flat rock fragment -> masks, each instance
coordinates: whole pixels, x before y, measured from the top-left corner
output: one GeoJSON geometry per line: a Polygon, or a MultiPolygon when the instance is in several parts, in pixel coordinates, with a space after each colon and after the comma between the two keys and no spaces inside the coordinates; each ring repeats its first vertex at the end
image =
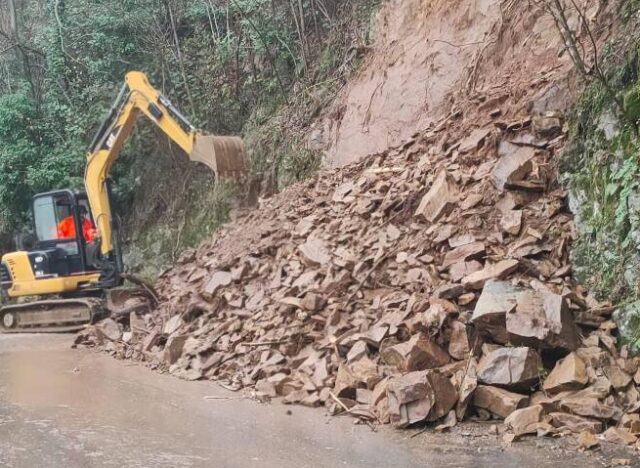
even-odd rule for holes
{"type": "Polygon", "coordinates": [[[518,409],[511,413],[505,420],[505,427],[510,430],[517,436],[533,433],[536,433],[539,427],[539,423],[542,421],[543,409],[542,405],[536,405],[525,408],[518,409]]]}
{"type": "Polygon", "coordinates": [[[520,263],[518,260],[512,259],[507,259],[493,264],[487,265],[482,269],[471,274],[462,279],[462,283],[465,288],[474,290],[477,289],[482,289],[486,282],[490,280],[498,280],[504,278],[515,271],[518,267],[520,263]]]}
{"type": "Polygon", "coordinates": [[[570,390],[576,390],[585,386],[589,381],[586,366],[580,357],[575,353],[570,353],[568,356],[558,362],[554,368],[544,381],[543,388],[550,393],[557,393],[570,390]]]}
{"type": "Polygon", "coordinates": [[[389,381],[387,387],[387,395],[389,403],[389,411],[391,422],[398,427],[405,427],[425,420],[434,421],[446,415],[453,407],[457,400],[456,391],[450,381],[439,372],[434,370],[412,372],[400,377],[392,377],[389,381]]]}
{"type": "Polygon", "coordinates": [[[473,397],[473,403],[475,407],[484,409],[501,418],[505,418],[518,409],[526,405],[529,399],[526,395],[517,394],[498,387],[479,385],[475,391],[473,397]]]}
{"type": "Polygon", "coordinates": [[[437,221],[442,217],[449,214],[455,206],[458,200],[458,189],[454,180],[444,169],[437,176],[428,192],[423,197],[415,213],[417,217],[423,218],[432,223],[437,221]]]}
{"type": "Polygon", "coordinates": [[[388,347],[381,351],[381,355],[383,360],[387,365],[394,366],[399,370],[403,372],[409,372],[434,368],[443,366],[450,361],[449,354],[432,340],[426,336],[421,334],[416,334],[409,340],[403,343],[388,347]]]}
{"type": "Polygon", "coordinates": [[[535,155],[534,148],[527,146],[520,146],[504,141],[500,145],[499,150],[500,158],[493,170],[492,179],[498,189],[504,189],[516,182],[523,180],[533,168],[532,161],[535,155]]]}

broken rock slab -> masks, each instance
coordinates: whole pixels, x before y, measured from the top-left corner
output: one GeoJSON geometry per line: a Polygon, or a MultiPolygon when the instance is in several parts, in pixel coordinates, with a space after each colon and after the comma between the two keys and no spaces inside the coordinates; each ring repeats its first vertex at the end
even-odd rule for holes
{"type": "Polygon", "coordinates": [[[569,396],[560,401],[559,405],[562,410],[573,414],[589,418],[593,418],[603,420],[617,420],[621,418],[622,412],[619,408],[606,404],[593,397],[581,397],[577,398],[569,396]]]}
{"type": "Polygon", "coordinates": [[[487,281],[492,280],[499,280],[504,278],[515,271],[518,267],[520,262],[515,259],[506,259],[493,264],[487,265],[482,269],[471,274],[462,279],[462,284],[465,288],[475,290],[483,288],[487,281]]]}
{"type": "Polygon", "coordinates": [[[490,280],[486,282],[478,301],[473,312],[472,321],[481,333],[490,337],[494,341],[498,343],[504,344],[508,342],[508,338],[506,328],[506,316],[516,308],[520,296],[524,289],[519,287],[514,286],[508,282],[490,280]]]}
{"type": "Polygon", "coordinates": [[[516,410],[521,408],[527,404],[529,399],[526,395],[517,394],[498,387],[479,385],[476,389],[473,395],[473,405],[478,408],[484,409],[501,418],[505,418],[516,410]]]}
{"type": "Polygon", "coordinates": [[[549,414],[549,422],[555,427],[561,430],[567,430],[574,433],[581,433],[585,431],[595,434],[601,432],[603,427],[602,422],[595,420],[567,413],[559,412],[553,412],[549,414]]]}
{"type": "Polygon", "coordinates": [[[622,390],[630,384],[633,378],[628,374],[623,371],[619,366],[615,364],[610,364],[612,365],[605,366],[604,369],[605,374],[613,387],[617,390],[622,390]]]}
{"type": "Polygon", "coordinates": [[[517,287],[508,282],[493,280],[489,280],[485,284],[472,316],[472,321],[483,335],[490,337],[496,343],[504,344],[508,342],[518,345],[560,348],[572,351],[576,349],[579,342],[578,331],[570,311],[563,297],[549,292],[517,287]]]}
{"type": "Polygon", "coordinates": [[[577,390],[584,387],[589,381],[586,366],[583,360],[575,353],[571,353],[566,357],[559,361],[551,372],[547,377],[543,385],[544,390],[552,394],[572,390],[577,390]]]}
{"type": "Polygon", "coordinates": [[[210,300],[215,296],[218,290],[231,284],[232,280],[232,275],[230,272],[222,271],[215,271],[211,277],[205,284],[202,290],[202,294],[205,299],[210,300]]]}
{"type": "Polygon", "coordinates": [[[355,400],[356,394],[356,390],[358,386],[358,382],[349,365],[345,363],[341,363],[338,370],[335,380],[334,389],[334,393],[337,397],[355,400]]]}
{"type": "Polygon", "coordinates": [[[167,340],[164,350],[164,359],[167,364],[171,365],[175,363],[181,357],[185,343],[189,337],[188,335],[171,335],[167,340]]]}
{"type": "Polygon", "coordinates": [[[515,435],[518,436],[531,433],[536,433],[540,422],[542,421],[543,409],[542,405],[534,405],[529,407],[516,410],[509,415],[505,420],[505,425],[507,429],[512,430],[515,435]]]}
{"type": "Polygon", "coordinates": [[[623,445],[630,445],[635,444],[638,438],[629,432],[629,430],[624,428],[611,427],[604,432],[603,436],[606,441],[614,444],[623,445]]]}
{"type": "Polygon", "coordinates": [[[458,189],[454,179],[450,176],[446,170],[442,170],[437,176],[430,189],[423,197],[415,213],[416,217],[425,219],[432,223],[436,222],[442,217],[449,214],[454,209],[458,199],[458,189]]]}
{"type": "Polygon", "coordinates": [[[303,261],[307,266],[314,267],[328,265],[331,260],[331,255],[325,241],[316,237],[310,237],[306,241],[298,247],[300,253],[303,261]]]}
{"type": "Polygon", "coordinates": [[[457,400],[457,394],[455,388],[448,379],[437,370],[410,372],[403,376],[389,378],[387,386],[387,395],[391,422],[397,426],[403,428],[421,421],[434,421],[443,417],[453,408],[457,400]]]}
{"type": "Polygon", "coordinates": [[[540,377],[539,372],[541,364],[540,356],[534,349],[526,347],[503,347],[494,350],[483,356],[480,361],[478,367],[478,381],[484,384],[502,386],[512,388],[527,388],[537,383],[540,377]]]}
{"type": "Polygon", "coordinates": [[[117,322],[110,318],[108,318],[95,325],[95,329],[98,336],[101,340],[118,341],[122,338],[122,331],[120,326],[117,322]]]}
{"type": "Polygon", "coordinates": [[[563,296],[544,291],[526,290],[519,295],[515,311],[506,315],[506,328],[510,341],[514,344],[519,344],[533,346],[541,345],[550,348],[560,348],[573,351],[579,346],[579,340],[578,331],[571,312],[563,296]]]}
{"type": "Polygon", "coordinates": [[[449,283],[441,286],[436,289],[433,294],[436,298],[443,299],[455,299],[464,293],[465,293],[465,289],[463,285],[454,283],[449,283]]]}
{"type": "Polygon", "coordinates": [[[381,357],[385,364],[392,366],[403,372],[408,372],[436,368],[449,363],[450,359],[448,353],[427,336],[422,334],[416,334],[407,341],[396,345],[390,346],[381,350],[381,357]]]}
{"type": "Polygon", "coordinates": [[[481,129],[476,129],[467,137],[461,141],[458,150],[462,154],[467,153],[474,150],[478,149],[482,145],[484,141],[491,133],[491,128],[479,128],[481,129]]]}
{"type": "Polygon", "coordinates": [[[348,364],[354,362],[365,356],[367,356],[368,352],[367,344],[363,341],[357,341],[350,349],[346,356],[348,364]]]}
{"type": "Polygon", "coordinates": [[[449,341],[448,352],[454,359],[463,360],[467,358],[470,352],[469,340],[467,334],[466,325],[457,320],[451,323],[451,332],[449,341]]]}
{"type": "Polygon", "coordinates": [[[510,210],[504,212],[502,216],[501,225],[502,228],[505,232],[514,236],[517,236],[520,232],[522,224],[523,210],[510,210]]]}
{"type": "Polygon", "coordinates": [[[578,445],[580,449],[587,450],[591,449],[599,445],[599,441],[595,435],[590,431],[586,430],[579,433],[577,439],[578,445]]]}
{"type": "Polygon", "coordinates": [[[339,366],[334,385],[334,394],[339,397],[354,400],[356,399],[356,390],[359,388],[365,388],[373,390],[378,383],[383,378],[379,375],[377,364],[367,357],[363,356],[358,360],[350,364],[343,362],[339,366]]]}
{"type": "Polygon", "coordinates": [[[492,179],[495,185],[498,189],[503,190],[516,182],[521,181],[530,173],[533,168],[532,161],[535,155],[535,149],[528,146],[521,146],[515,145],[506,141],[501,141],[498,151],[500,158],[493,170],[492,179]]]}
{"type": "Polygon", "coordinates": [[[166,335],[171,335],[177,331],[184,323],[180,314],[176,314],[164,323],[163,328],[163,333],[166,335]]]}
{"type": "Polygon", "coordinates": [[[562,132],[563,120],[561,116],[553,114],[537,115],[533,117],[532,123],[535,133],[546,138],[553,138],[557,136],[562,132]]]}
{"type": "Polygon", "coordinates": [[[456,264],[481,257],[485,254],[485,244],[481,242],[472,242],[474,243],[465,244],[450,251],[445,254],[442,264],[442,268],[446,269],[456,264]]]}
{"type": "Polygon", "coordinates": [[[465,277],[473,273],[482,269],[483,265],[479,262],[475,260],[468,262],[459,262],[452,265],[449,270],[450,277],[453,282],[459,282],[465,277]]]}

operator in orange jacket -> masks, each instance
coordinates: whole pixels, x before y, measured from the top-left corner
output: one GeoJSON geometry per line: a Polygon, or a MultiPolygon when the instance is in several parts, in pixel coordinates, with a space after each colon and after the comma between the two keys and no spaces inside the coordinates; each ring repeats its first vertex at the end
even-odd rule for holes
{"type": "MultiPolygon", "coordinates": [[[[73,215],[69,215],[58,223],[57,228],[57,234],[59,239],[75,239],[76,235],[75,226],[73,215]]],[[[87,208],[81,205],[80,204],[79,209],[82,225],[82,229],[83,237],[86,242],[92,242],[96,236],[96,230],[88,216],[87,208]]]]}

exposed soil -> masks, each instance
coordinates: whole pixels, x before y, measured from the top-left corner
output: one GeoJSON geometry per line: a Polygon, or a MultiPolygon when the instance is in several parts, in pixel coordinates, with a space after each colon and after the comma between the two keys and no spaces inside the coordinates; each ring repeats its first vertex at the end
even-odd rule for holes
{"type": "MultiPolygon", "coordinates": [[[[394,0],[382,8],[378,18],[378,37],[359,72],[348,84],[315,127],[322,136],[329,163],[334,166],[346,164],[366,155],[378,153],[397,145],[436,122],[457,108],[470,115],[469,101],[482,104],[484,110],[509,102],[502,108],[508,119],[533,106],[538,110],[566,109],[568,97],[557,89],[537,96],[530,93],[531,81],[563,81],[571,65],[568,57],[559,55],[560,43],[551,18],[543,15],[527,2],[488,0],[475,1],[419,0],[400,1],[394,0]]],[[[599,17],[600,24],[607,24],[603,12],[599,17]]]]}

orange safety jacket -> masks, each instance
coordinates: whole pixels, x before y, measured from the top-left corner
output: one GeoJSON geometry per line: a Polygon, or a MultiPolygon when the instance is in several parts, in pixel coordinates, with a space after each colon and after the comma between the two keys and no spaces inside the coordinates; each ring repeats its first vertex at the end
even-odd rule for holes
{"type": "MultiPolygon", "coordinates": [[[[74,216],[68,216],[58,223],[57,230],[58,239],[68,239],[76,237],[75,223],[73,217],[74,216]]],[[[96,232],[90,220],[84,217],[82,225],[83,238],[88,242],[90,242],[94,240],[96,236],[96,232]]]]}

